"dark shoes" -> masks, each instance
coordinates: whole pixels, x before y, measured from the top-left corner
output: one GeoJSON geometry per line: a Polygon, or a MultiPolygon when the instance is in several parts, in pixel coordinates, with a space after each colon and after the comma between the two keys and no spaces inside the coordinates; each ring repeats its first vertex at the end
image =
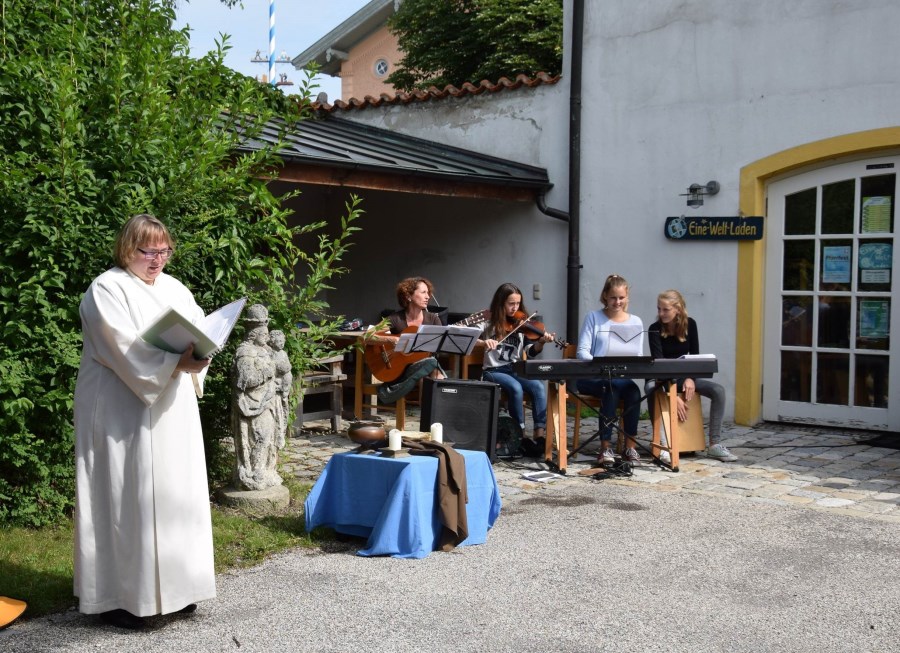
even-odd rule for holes
{"type": "Polygon", "coordinates": [[[127,611],[122,609],[116,609],[99,614],[102,620],[107,624],[121,628],[132,630],[138,630],[143,629],[146,625],[145,619],[134,615],[127,611]]]}
{"type": "Polygon", "coordinates": [[[535,458],[542,458],[545,453],[545,439],[541,438],[537,440],[526,438],[520,442],[520,447],[526,457],[535,458]]]}
{"type": "MultiPolygon", "coordinates": [[[[140,630],[146,627],[147,623],[145,618],[136,616],[125,610],[121,609],[116,609],[99,614],[99,616],[104,623],[124,629],[135,630],[140,630]]],[[[178,614],[190,614],[196,611],[198,604],[192,603],[175,612],[178,614]]]]}

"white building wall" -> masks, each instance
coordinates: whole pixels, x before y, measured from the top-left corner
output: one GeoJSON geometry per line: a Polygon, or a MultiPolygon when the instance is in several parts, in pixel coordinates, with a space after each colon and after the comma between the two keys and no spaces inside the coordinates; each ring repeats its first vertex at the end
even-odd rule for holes
{"type": "Polygon", "coordinates": [[[737,216],[741,167],[790,147],[852,132],[897,125],[900,96],[900,71],[888,45],[900,30],[900,4],[889,0],[814,1],[752,0],[586,0],[581,251],[600,254],[583,260],[581,314],[595,306],[605,276],[613,272],[625,276],[632,283],[631,309],[648,324],[654,320],[656,293],[672,286],[684,292],[690,313],[698,319],[703,350],[719,355],[721,372],[716,378],[733,392],[736,318],[737,246],[735,242],[669,241],[663,235],[664,218],[676,215],[737,216]],[[686,208],[684,194],[691,183],[704,184],[717,179],[722,190],[698,209],[686,208]]]}
{"type": "MultiPolygon", "coordinates": [[[[900,2],[884,0],[585,0],[582,168],[580,318],[598,306],[598,295],[607,274],[620,273],[632,283],[631,310],[649,325],[655,318],[656,293],[672,286],[685,293],[690,313],[699,321],[702,349],[720,356],[720,380],[732,394],[735,378],[737,258],[736,242],[666,241],[662,229],[667,215],[738,216],[740,169],[753,161],[802,144],[854,132],[897,125],[900,102],[900,67],[892,44],[900,30],[900,2]],[[681,195],[691,183],[703,183],[718,180],[722,190],[698,210],[688,209],[681,195]]],[[[548,169],[554,188],[548,197],[549,205],[567,210],[568,79],[559,84],[512,92],[349,112],[346,118],[548,169]]],[[[565,319],[567,233],[565,224],[541,214],[532,206],[496,206],[479,218],[478,229],[461,220],[459,233],[444,229],[433,245],[441,258],[456,267],[450,298],[440,302],[481,307],[470,295],[475,291],[487,299],[495,286],[506,279],[527,287],[542,282],[544,299],[535,304],[551,327],[565,319]]],[[[572,0],[566,0],[566,57],[569,53],[572,0]]],[[[734,414],[730,398],[726,419],[734,414]]]]}
{"type": "MultiPolygon", "coordinates": [[[[564,335],[566,267],[568,224],[540,213],[533,202],[490,201],[445,197],[422,197],[361,191],[365,207],[374,216],[392,216],[389,230],[364,218],[365,248],[356,248],[348,254],[348,266],[352,271],[365,270],[368,279],[381,286],[380,301],[392,300],[392,287],[404,276],[423,275],[434,282],[439,303],[458,313],[486,309],[496,287],[510,281],[522,288],[527,308],[542,315],[548,329],[564,335]],[[533,299],[533,285],[541,284],[541,299],[533,299]],[[387,251],[391,255],[386,264],[377,260],[387,251]]],[[[567,114],[553,109],[568,102],[564,84],[558,84],[430,102],[393,105],[348,112],[338,117],[546,169],[554,186],[547,196],[547,205],[567,211],[567,114]]],[[[339,291],[330,295],[334,307],[349,302],[360,307],[373,296],[363,292],[355,273],[336,284],[339,291]]]]}

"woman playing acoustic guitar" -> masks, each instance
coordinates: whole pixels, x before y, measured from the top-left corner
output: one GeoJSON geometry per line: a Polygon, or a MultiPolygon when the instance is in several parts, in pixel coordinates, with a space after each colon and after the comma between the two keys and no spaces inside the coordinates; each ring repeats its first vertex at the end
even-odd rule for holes
{"type": "MultiPolygon", "coordinates": [[[[401,309],[388,316],[390,333],[379,333],[369,341],[395,344],[399,339],[399,334],[410,327],[417,327],[424,324],[433,325],[441,325],[439,314],[427,312],[427,308],[433,292],[433,285],[429,280],[419,277],[413,277],[402,280],[397,286],[396,291],[397,299],[401,309]]],[[[406,366],[393,383],[383,383],[378,390],[379,400],[388,404],[393,403],[410,392],[415,387],[419,380],[428,376],[437,379],[446,378],[436,359],[430,355],[423,357],[413,356],[416,360],[406,364],[402,355],[391,353],[391,365],[406,366]]]]}
{"type": "MultiPolygon", "coordinates": [[[[523,406],[524,392],[531,396],[532,402],[533,440],[523,439],[523,450],[528,456],[537,457],[543,454],[544,446],[541,441],[545,436],[547,412],[547,396],[544,382],[517,376],[512,365],[522,358],[526,343],[527,323],[521,290],[512,283],[504,283],[495,292],[490,305],[491,320],[485,328],[479,343],[485,347],[483,363],[483,380],[499,384],[507,396],[507,405],[510,415],[524,431],[525,422],[523,406]]],[[[545,343],[555,340],[554,334],[545,332],[541,328],[541,333],[534,338],[526,351],[529,356],[537,355],[543,348],[545,343]]]]}

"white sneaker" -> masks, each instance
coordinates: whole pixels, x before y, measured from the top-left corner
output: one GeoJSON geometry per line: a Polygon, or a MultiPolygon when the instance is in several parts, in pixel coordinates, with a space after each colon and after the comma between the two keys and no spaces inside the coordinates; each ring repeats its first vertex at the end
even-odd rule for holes
{"type": "Polygon", "coordinates": [[[669,451],[660,451],[659,458],[660,462],[667,465],[671,465],[671,457],[669,451]]]}
{"type": "Polygon", "coordinates": [[[707,456],[725,462],[733,462],[739,459],[734,455],[723,445],[718,443],[711,446],[707,449],[707,456]]]}
{"type": "Polygon", "coordinates": [[[609,448],[603,449],[597,460],[602,464],[614,464],[615,460],[615,456],[613,450],[609,448]]]}

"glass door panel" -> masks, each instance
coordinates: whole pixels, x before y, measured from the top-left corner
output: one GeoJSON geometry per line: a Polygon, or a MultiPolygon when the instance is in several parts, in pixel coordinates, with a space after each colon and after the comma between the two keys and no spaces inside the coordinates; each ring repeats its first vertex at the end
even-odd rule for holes
{"type": "Polygon", "coordinates": [[[821,295],[818,302],[818,320],[817,343],[820,348],[831,348],[848,349],[850,341],[851,317],[851,296],[841,296],[821,295]]]}
{"type": "Polygon", "coordinates": [[[855,385],[856,391],[854,405],[859,406],[865,406],[881,408],[888,408],[889,374],[889,359],[885,356],[874,356],[859,355],[856,362],[856,376],[855,385]]]}
{"type": "Polygon", "coordinates": [[[785,197],[784,234],[789,235],[815,234],[816,216],[817,188],[813,187],[785,197]]]}
{"type": "Polygon", "coordinates": [[[892,275],[893,245],[893,239],[881,238],[877,239],[861,239],[859,243],[858,266],[858,290],[862,292],[878,292],[889,293],[891,289],[892,275]]]}
{"type": "Polygon", "coordinates": [[[771,183],[768,195],[766,316],[764,358],[763,417],[769,419],[900,431],[900,401],[890,402],[888,387],[900,383],[898,351],[891,350],[890,323],[900,318],[891,298],[894,269],[900,262],[894,243],[894,213],[900,156],[873,162],[860,161],[840,164],[771,183]]]}
{"type": "Polygon", "coordinates": [[[817,355],[817,403],[847,406],[849,402],[849,367],[850,359],[848,354],[822,353],[817,355]]]}
{"type": "Polygon", "coordinates": [[[858,299],[858,322],[856,346],[860,349],[868,349],[887,350],[889,345],[889,339],[890,299],[880,298],[858,299]]]}
{"type": "Polygon", "coordinates": [[[808,402],[811,396],[811,354],[807,352],[789,351],[782,351],[781,356],[781,399],[785,401],[808,402]]]}
{"type": "Polygon", "coordinates": [[[807,347],[811,345],[813,326],[810,297],[799,297],[785,296],[782,306],[783,312],[781,345],[788,347],[807,347]]]}
{"type": "Polygon", "coordinates": [[[853,267],[853,239],[820,240],[820,260],[818,289],[831,292],[838,291],[850,291],[853,267]]]}
{"type": "Polygon", "coordinates": [[[861,181],[861,191],[860,234],[886,233],[893,233],[895,188],[895,174],[864,177],[861,181]]]}
{"type": "Polygon", "coordinates": [[[812,290],[815,267],[815,240],[789,240],[784,243],[783,275],[784,279],[783,290],[805,291],[812,290]]]}
{"type": "Polygon", "coordinates": [[[823,185],[822,214],[822,223],[821,234],[849,234],[853,233],[855,195],[855,180],[850,179],[831,184],[823,185]]]}

